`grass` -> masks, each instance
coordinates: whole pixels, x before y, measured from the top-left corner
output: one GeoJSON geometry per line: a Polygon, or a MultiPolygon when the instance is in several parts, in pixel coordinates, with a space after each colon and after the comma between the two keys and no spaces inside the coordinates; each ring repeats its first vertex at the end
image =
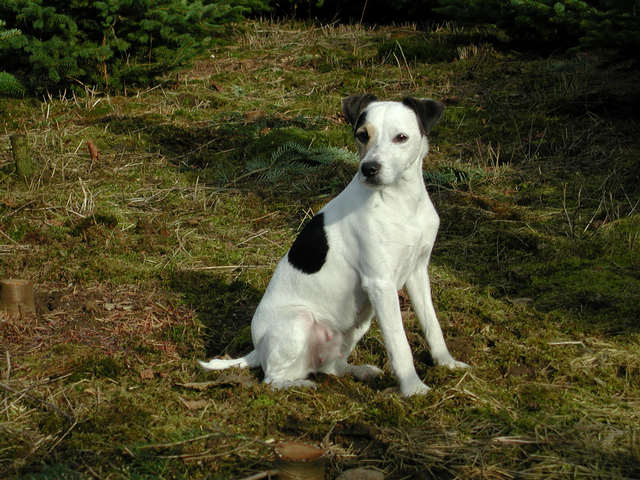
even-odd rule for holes
{"type": "Polygon", "coordinates": [[[446,26],[425,33],[410,27],[307,26],[293,23],[256,22],[245,25],[231,42],[171,80],[128,96],[85,95],[20,100],[0,99],[0,275],[35,280],[39,315],[34,319],[0,318],[0,469],[4,478],[50,479],[121,478],[240,478],[271,468],[274,442],[296,438],[323,445],[328,450],[330,479],[349,467],[367,466],[384,471],[387,478],[640,478],[640,307],[640,240],[637,121],[626,100],[637,95],[638,74],[621,64],[604,67],[597,54],[540,59],[498,50],[487,33],[446,26]],[[409,94],[440,99],[447,104],[446,116],[433,133],[424,176],[442,221],[431,269],[436,306],[451,351],[474,368],[464,373],[434,367],[410,307],[403,301],[403,315],[419,373],[433,389],[423,398],[398,398],[379,333],[375,326],[356,349],[354,360],[383,366],[386,374],[371,385],[322,375],[317,390],[272,391],[260,384],[260,371],[200,372],[195,365],[196,358],[246,353],[251,347],[249,322],[279,258],[284,255],[301,225],[348,182],[355,170],[350,134],[339,113],[341,97],[366,90],[388,99],[409,94]],[[35,178],[21,179],[13,171],[8,135],[25,132],[40,169],[35,178]],[[96,144],[100,158],[90,158],[86,141],[96,144]]]}

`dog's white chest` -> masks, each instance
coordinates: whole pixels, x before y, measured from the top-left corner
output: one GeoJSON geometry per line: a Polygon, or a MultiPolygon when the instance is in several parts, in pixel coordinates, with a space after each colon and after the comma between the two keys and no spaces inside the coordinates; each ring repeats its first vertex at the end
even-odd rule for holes
{"type": "Polygon", "coordinates": [[[394,201],[392,197],[382,197],[353,181],[343,193],[327,206],[322,212],[326,222],[325,227],[332,259],[339,261],[344,259],[355,272],[358,277],[385,277],[400,289],[417,265],[426,265],[429,255],[434,243],[439,223],[439,218],[425,191],[407,203],[394,201]]]}

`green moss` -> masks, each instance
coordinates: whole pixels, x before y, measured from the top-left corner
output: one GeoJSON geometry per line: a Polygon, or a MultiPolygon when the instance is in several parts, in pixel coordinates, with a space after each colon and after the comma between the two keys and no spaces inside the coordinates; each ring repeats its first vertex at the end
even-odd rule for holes
{"type": "Polygon", "coordinates": [[[86,359],[77,358],[74,360],[72,368],[73,372],[72,376],[72,380],[77,381],[84,378],[109,378],[113,379],[118,378],[123,370],[123,367],[121,363],[115,359],[109,356],[91,355],[86,359]]]}
{"type": "Polygon", "coordinates": [[[251,405],[252,408],[271,408],[277,405],[277,401],[269,395],[261,395],[252,400],[251,405]]]}
{"type": "Polygon", "coordinates": [[[95,213],[87,217],[80,219],[71,229],[71,235],[78,236],[85,234],[90,229],[94,227],[103,227],[110,230],[114,229],[118,224],[118,220],[114,215],[110,214],[95,213]]]}
{"type": "Polygon", "coordinates": [[[40,467],[38,472],[26,474],[23,478],[26,480],[80,480],[89,479],[90,477],[64,464],[57,464],[55,465],[48,465],[40,467]]]}

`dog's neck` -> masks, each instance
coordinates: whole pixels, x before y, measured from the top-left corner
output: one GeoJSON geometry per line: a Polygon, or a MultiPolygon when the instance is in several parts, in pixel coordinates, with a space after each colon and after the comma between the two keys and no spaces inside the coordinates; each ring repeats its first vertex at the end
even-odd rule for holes
{"type": "Polygon", "coordinates": [[[372,205],[378,205],[381,203],[401,216],[405,214],[410,217],[415,214],[418,210],[424,207],[424,202],[430,202],[423,177],[422,166],[423,159],[426,154],[421,152],[420,156],[415,159],[395,182],[381,187],[372,187],[364,184],[356,176],[353,180],[361,194],[366,198],[365,203],[372,205]]]}
{"type": "Polygon", "coordinates": [[[382,196],[387,197],[408,207],[418,208],[418,207],[427,195],[422,169],[423,156],[419,156],[403,173],[396,182],[381,190],[382,196]]]}

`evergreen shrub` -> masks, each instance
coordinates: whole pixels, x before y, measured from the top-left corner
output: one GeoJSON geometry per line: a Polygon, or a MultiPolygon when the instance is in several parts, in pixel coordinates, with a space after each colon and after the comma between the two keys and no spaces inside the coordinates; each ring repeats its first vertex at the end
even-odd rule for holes
{"type": "MultiPolygon", "coordinates": [[[[0,95],[15,96],[22,96],[24,93],[24,87],[14,76],[7,72],[0,70],[0,95]]],[[[7,30],[4,28],[7,23],[0,19],[0,46],[11,38],[19,36],[22,33],[16,29],[7,30]]]]}
{"type": "Polygon", "coordinates": [[[443,0],[439,0],[440,7],[433,9],[438,13],[462,23],[486,23],[493,24],[500,28],[507,34],[509,42],[519,46],[525,46],[530,49],[568,49],[577,47],[598,48],[611,48],[623,53],[635,52],[640,45],[640,0],[443,0]]]}
{"type": "Polygon", "coordinates": [[[57,90],[82,85],[118,91],[126,86],[147,84],[157,76],[186,64],[209,45],[216,35],[223,33],[226,25],[241,19],[245,14],[267,8],[267,0],[101,0],[2,0],[0,4],[0,19],[5,20],[9,28],[20,29],[23,33],[0,43],[0,64],[10,73],[23,80],[33,92],[57,90]]]}

